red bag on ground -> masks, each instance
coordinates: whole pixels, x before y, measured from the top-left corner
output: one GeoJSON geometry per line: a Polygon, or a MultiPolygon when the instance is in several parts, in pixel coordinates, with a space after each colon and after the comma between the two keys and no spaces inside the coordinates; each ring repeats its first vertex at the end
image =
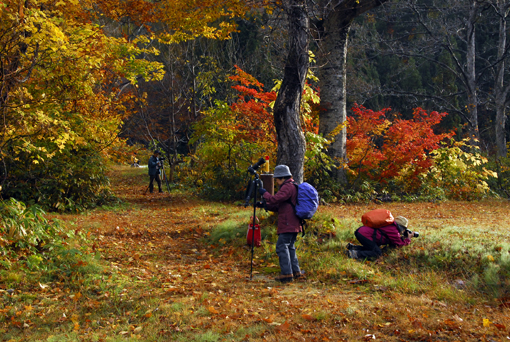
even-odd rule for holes
{"type": "Polygon", "coordinates": [[[254,241],[253,245],[257,247],[261,247],[261,232],[260,227],[258,223],[259,221],[257,217],[255,218],[257,223],[253,229],[253,217],[251,217],[251,222],[249,225],[247,233],[247,243],[250,247],[252,244],[252,235],[254,239],[254,241]]]}
{"type": "Polygon", "coordinates": [[[390,225],[394,222],[394,218],[390,211],[385,209],[376,209],[366,213],[362,217],[362,221],[363,225],[373,228],[379,228],[390,225]]]}

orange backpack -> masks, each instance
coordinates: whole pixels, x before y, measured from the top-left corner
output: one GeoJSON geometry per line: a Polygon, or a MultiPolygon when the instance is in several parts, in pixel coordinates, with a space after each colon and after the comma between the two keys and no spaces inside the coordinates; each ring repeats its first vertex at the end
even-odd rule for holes
{"type": "Polygon", "coordinates": [[[376,209],[365,213],[362,217],[362,221],[363,225],[373,228],[379,228],[390,225],[394,222],[394,218],[390,211],[385,209],[376,209]]]}

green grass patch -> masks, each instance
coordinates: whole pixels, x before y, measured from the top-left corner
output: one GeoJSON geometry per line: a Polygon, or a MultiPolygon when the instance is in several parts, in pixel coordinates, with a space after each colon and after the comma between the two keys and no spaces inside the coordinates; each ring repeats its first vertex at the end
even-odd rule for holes
{"type": "MultiPolygon", "coordinates": [[[[468,301],[470,293],[474,292],[495,297],[503,296],[509,285],[510,273],[510,244],[501,238],[502,231],[489,230],[473,226],[445,226],[435,229],[415,228],[421,233],[419,238],[414,238],[410,246],[391,250],[376,262],[350,260],[345,254],[347,242],[357,243],[353,232],[361,225],[356,219],[339,219],[329,214],[319,213],[308,223],[305,237],[299,235],[296,245],[300,265],[309,275],[322,281],[380,286],[408,294],[426,294],[439,299],[459,301],[468,301]]],[[[231,245],[238,246],[245,244],[247,228],[252,211],[239,210],[224,215],[225,220],[212,227],[207,242],[219,246],[231,245]]],[[[277,215],[268,215],[260,211],[263,244],[256,254],[262,260],[271,261],[277,264],[278,259],[275,252],[277,215]]],[[[279,272],[279,267],[264,267],[260,270],[266,274],[279,272]]],[[[204,209],[204,212],[213,212],[213,208],[204,209]]]]}

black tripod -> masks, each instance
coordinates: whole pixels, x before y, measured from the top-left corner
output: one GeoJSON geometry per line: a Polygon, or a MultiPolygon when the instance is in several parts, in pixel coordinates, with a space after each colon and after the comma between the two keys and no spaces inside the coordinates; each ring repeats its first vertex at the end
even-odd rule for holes
{"type": "Polygon", "coordinates": [[[165,180],[168,192],[169,194],[170,192],[170,188],[168,179],[165,172],[163,164],[164,164],[164,159],[160,160],[161,169],[164,180],[165,180]]]}
{"type": "Polygon", "coordinates": [[[244,206],[247,207],[251,198],[253,198],[253,220],[252,224],[251,251],[250,276],[250,280],[252,280],[253,263],[254,247],[256,218],[257,198],[258,189],[263,187],[262,183],[256,170],[262,165],[266,162],[264,158],[260,158],[258,162],[248,168],[248,172],[254,175],[253,180],[249,182],[246,193],[246,201],[244,206]]]}

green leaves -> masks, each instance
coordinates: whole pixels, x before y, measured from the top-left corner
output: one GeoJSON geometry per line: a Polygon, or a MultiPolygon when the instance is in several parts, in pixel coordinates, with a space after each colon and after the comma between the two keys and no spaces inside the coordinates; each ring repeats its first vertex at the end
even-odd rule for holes
{"type": "Polygon", "coordinates": [[[43,216],[45,213],[40,207],[36,206],[26,207],[24,203],[18,201],[12,198],[8,201],[0,201],[0,236],[2,243],[0,246],[0,250],[12,247],[15,247],[34,251],[38,245],[47,243],[56,237],[56,235],[62,231],[58,222],[51,223],[43,216]]]}

